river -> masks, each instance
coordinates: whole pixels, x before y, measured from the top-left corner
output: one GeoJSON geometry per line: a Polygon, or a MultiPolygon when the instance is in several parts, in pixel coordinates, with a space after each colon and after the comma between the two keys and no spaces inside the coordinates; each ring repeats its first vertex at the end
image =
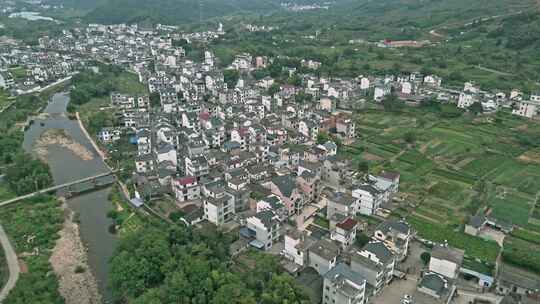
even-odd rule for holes
{"type": "MultiPolygon", "coordinates": [[[[94,158],[90,160],[82,160],[68,149],[58,146],[49,146],[47,158],[55,184],[61,184],[71,181],[107,172],[107,167],[95,151],[90,142],[84,135],[77,121],[68,119],[66,115],[66,109],[69,102],[69,93],[58,93],[53,96],[51,101],[44,111],[44,117],[37,120],[25,133],[23,146],[26,151],[31,152],[33,143],[48,129],[63,129],[75,141],[83,145],[94,154],[94,158]]],[[[107,188],[72,198],[68,200],[68,206],[74,211],[80,214],[80,229],[81,239],[88,249],[88,259],[90,268],[98,281],[99,290],[106,302],[112,299],[108,284],[109,261],[117,244],[117,237],[108,232],[108,228],[112,221],[106,217],[106,213],[112,208],[112,204],[107,200],[111,188],[107,188]]]]}

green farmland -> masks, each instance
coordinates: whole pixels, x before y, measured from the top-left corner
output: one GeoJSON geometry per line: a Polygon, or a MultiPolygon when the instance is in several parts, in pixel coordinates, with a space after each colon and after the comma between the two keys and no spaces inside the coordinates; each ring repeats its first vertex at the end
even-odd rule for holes
{"type": "Polygon", "coordinates": [[[478,118],[467,114],[447,116],[432,107],[404,108],[397,112],[384,111],[373,107],[359,112],[357,116],[357,131],[360,139],[350,148],[345,148],[345,152],[352,158],[355,165],[367,162],[372,173],[384,170],[395,170],[401,172],[400,192],[405,203],[394,212],[396,216],[407,217],[421,237],[439,242],[448,240],[451,245],[468,250],[467,255],[489,262],[495,261],[499,246],[494,242],[487,242],[480,238],[463,234],[463,225],[480,209],[485,209],[489,216],[501,221],[522,227],[522,234],[530,232],[540,226],[540,207],[534,208],[536,197],[540,190],[540,125],[502,112],[496,115],[478,118]]]}

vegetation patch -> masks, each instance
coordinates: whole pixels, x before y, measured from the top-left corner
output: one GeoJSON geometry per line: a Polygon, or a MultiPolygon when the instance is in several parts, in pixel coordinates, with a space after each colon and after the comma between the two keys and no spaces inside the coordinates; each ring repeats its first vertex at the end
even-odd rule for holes
{"type": "Polygon", "coordinates": [[[490,215],[505,222],[517,225],[524,226],[528,223],[531,207],[529,203],[529,199],[525,197],[521,196],[516,193],[504,193],[495,198],[490,199],[489,203],[492,211],[490,215]]]}
{"type": "Polygon", "coordinates": [[[460,231],[457,231],[449,227],[439,224],[433,222],[429,222],[417,216],[410,216],[406,219],[414,228],[422,238],[439,243],[443,243],[447,241],[450,246],[466,250],[466,255],[470,257],[479,259],[487,263],[495,263],[500,247],[496,242],[484,240],[480,238],[468,235],[460,231]]]}
{"type": "Polygon", "coordinates": [[[193,301],[219,303],[254,303],[258,302],[275,303],[309,303],[308,297],[290,276],[282,271],[276,258],[259,252],[249,252],[233,260],[229,255],[229,246],[234,239],[229,235],[221,232],[212,227],[206,227],[195,230],[187,227],[175,226],[168,229],[164,227],[156,228],[144,227],[141,231],[124,235],[111,262],[111,280],[115,297],[140,303],[159,303],[193,301]]]}
{"type": "Polygon", "coordinates": [[[60,204],[53,196],[41,196],[20,202],[15,205],[7,207],[0,213],[0,220],[6,231],[12,241],[16,251],[28,268],[27,272],[21,274],[14,289],[8,295],[6,303],[22,304],[27,303],[63,303],[63,299],[58,291],[58,280],[51,267],[49,260],[51,253],[59,236],[57,232],[61,230],[64,217],[60,204]]]}
{"type": "Polygon", "coordinates": [[[503,260],[507,263],[530,270],[540,274],[540,245],[536,244],[520,239],[512,237],[505,237],[504,248],[502,255],[503,260]]]}

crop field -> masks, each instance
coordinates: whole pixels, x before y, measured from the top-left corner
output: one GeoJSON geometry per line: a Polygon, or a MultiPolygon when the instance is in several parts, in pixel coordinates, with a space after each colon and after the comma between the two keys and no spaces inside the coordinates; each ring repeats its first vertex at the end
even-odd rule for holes
{"type": "Polygon", "coordinates": [[[503,192],[496,195],[489,200],[492,210],[491,216],[509,223],[516,225],[523,226],[527,225],[529,219],[529,215],[532,207],[531,204],[534,198],[526,194],[519,192],[509,193],[503,192]]]}
{"type": "Polygon", "coordinates": [[[360,138],[348,152],[355,162],[368,162],[370,171],[395,170],[401,172],[400,191],[415,207],[401,208],[395,214],[403,217],[404,211],[420,235],[433,241],[442,241],[446,238],[457,247],[467,249],[467,254],[491,263],[495,257],[480,249],[486,246],[496,248],[496,244],[487,243],[479,238],[467,236],[461,232],[464,223],[480,208],[487,208],[488,214],[498,220],[520,226],[526,235],[540,225],[540,206],[535,209],[536,197],[540,192],[540,159],[537,144],[532,144],[526,138],[540,138],[540,126],[534,122],[530,122],[503,112],[486,119],[465,115],[446,119],[431,109],[406,107],[398,113],[372,109],[361,111],[357,117],[357,128],[360,138]],[[414,142],[404,140],[407,132],[414,132],[414,142]]]}
{"type": "Polygon", "coordinates": [[[511,237],[505,238],[503,254],[502,255],[504,261],[511,264],[522,267],[535,272],[540,273],[540,245],[517,238],[511,237]]]}

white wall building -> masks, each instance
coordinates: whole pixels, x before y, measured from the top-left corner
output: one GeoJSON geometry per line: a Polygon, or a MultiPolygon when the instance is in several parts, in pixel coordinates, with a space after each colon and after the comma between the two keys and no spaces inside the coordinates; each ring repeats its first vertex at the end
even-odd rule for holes
{"type": "Polygon", "coordinates": [[[377,209],[379,209],[383,201],[383,195],[380,190],[371,185],[361,185],[352,191],[352,197],[357,199],[358,212],[364,215],[371,215],[375,213],[377,209]]]}
{"type": "Polygon", "coordinates": [[[531,101],[522,101],[517,103],[515,108],[513,109],[512,114],[528,118],[532,118],[538,115],[538,114],[540,107],[540,101],[535,101],[529,100],[531,101]]]}

